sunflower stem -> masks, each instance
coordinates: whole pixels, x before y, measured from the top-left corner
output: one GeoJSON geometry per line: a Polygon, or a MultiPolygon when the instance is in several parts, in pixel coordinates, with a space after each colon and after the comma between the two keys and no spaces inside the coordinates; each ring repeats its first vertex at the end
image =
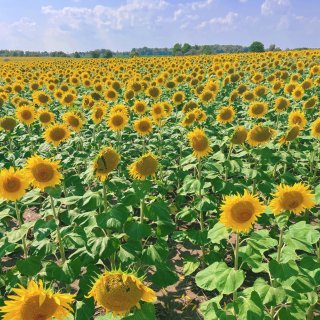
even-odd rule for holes
{"type": "Polygon", "coordinates": [[[279,262],[281,257],[281,252],[283,244],[283,235],[284,231],[282,227],[280,230],[279,239],[277,253],[276,261],[279,262]]]}
{"type": "MultiPolygon", "coordinates": [[[[198,163],[198,172],[199,188],[199,193],[198,195],[199,197],[200,202],[202,197],[201,186],[201,177],[202,179],[201,172],[201,158],[199,158],[198,163]]],[[[200,228],[201,231],[205,230],[204,229],[204,221],[203,212],[200,208],[199,212],[200,228]]]]}
{"type": "Polygon", "coordinates": [[[27,129],[28,127],[28,131],[30,142],[32,154],[36,153],[35,152],[34,145],[32,139],[32,130],[31,125],[29,126],[28,124],[27,129]]]}
{"type": "MultiPolygon", "coordinates": [[[[233,146],[234,145],[230,144],[228,153],[227,160],[225,161],[229,162],[230,161],[231,153],[232,155],[233,146]]],[[[225,172],[225,180],[226,182],[228,178],[228,174],[229,172],[228,167],[226,167],[225,172]]]]}
{"type": "Polygon", "coordinates": [[[53,197],[50,195],[49,195],[51,206],[54,217],[56,221],[57,227],[56,231],[57,233],[57,237],[59,248],[61,259],[63,264],[64,264],[66,260],[64,246],[63,246],[61,234],[60,229],[60,224],[58,216],[55,209],[53,197]]]}
{"type": "Polygon", "coordinates": [[[140,223],[143,224],[144,220],[144,215],[145,201],[145,197],[143,197],[140,201],[140,223]]]}
{"type": "MultiPolygon", "coordinates": [[[[234,251],[234,269],[237,270],[238,270],[238,258],[239,250],[240,236],[238,232],[236,234],[236,241],[234,251]]],[[[234,302],[237,297],[237,290],[235,290],[233,294],[233,300],[234,302]]]]}
{"type": "MultiPolygon", "coordinates": [[[[23,218],[21,214],[21,212],[18,208],[17,201],[15,201],[15,209],[19,226],[20,230],[23,224],[23,218]]],[[[25,234],[22,238],[23,249],[24,253],[24,258],[26,259],[28,255],[28,251],[26,243],[26,236],[25,234]]]]}
{"type": "Polygon", "coordinates": [[[103,186],[103,193],[104,207],[104,211],[106,214],[108,207],[107,192],[107,187],[105,181],[102,182],[103,186]]]}

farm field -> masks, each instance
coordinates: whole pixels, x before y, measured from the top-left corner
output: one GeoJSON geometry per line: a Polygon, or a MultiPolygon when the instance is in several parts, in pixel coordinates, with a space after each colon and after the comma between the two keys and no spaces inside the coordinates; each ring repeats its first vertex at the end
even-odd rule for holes
{"type": "Polygon", "coordinates": [[[0,60],[0,313],[3,320],[34,320],[57,319],[61,320],[116,319],[140,320],[167,319],[243,320],[256,319],[315,319],[319,317],[320,253],[319,211],[320,201],[320,50],[168,57],[92,59],[50,58],[8,58],[0,60]]]}

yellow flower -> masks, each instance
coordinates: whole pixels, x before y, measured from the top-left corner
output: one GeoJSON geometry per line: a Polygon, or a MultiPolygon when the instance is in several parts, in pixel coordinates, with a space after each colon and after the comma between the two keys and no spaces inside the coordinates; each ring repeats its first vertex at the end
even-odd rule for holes
{"type": "Polygon", "coordinates": [[[174,93],[172,97],[172,100],[174,104],[178,104],[182,103],[185,99],[185,95],[183,91],[179,91],[175,93],[174,93]]]}
{"type": "Polygon", "coordinates": [[[273,129],[259,124],[260,125],[255,125],[248,133],[247,139],[249,144],[252,146],[258,146],[269,142],[277,132],[273,129]]]}
{"type": "Polygon", "coordinates": [[[107,101],[113,101],[117,100],[118,96],[117,92],[115,92],[117,91],[111,88],[110,88],[105,91],[104,96],[107,101]]]}
{"type": "Polygon", "coordinates": [[[145,180],[148,176],[154,176],[156,172],[158,165],[158,161],[156,157],[151,153],[146,153],[148,154],[145,154],[139,158],[134,162],[128,166],[129,172],[131,176],[135,179],[141,180],[145,180]]]}
{"type": "Polygon", "coordinates": [[[134,123],[134,129],[139,135],[144,136],[150,134],[152,131],[152,123],[151,119],[147,117],[143,117],[143,118],[135,120],[134,123]]]}
{"type": "Polygon", "coordinates": [[[164,106],[162,103],[156,103],[152,105],[151,110],[151,114],[153,118],[153,119],[158,120],[166,116],[166,114],[164,106]]]}
{"type": "Polygon", "coordinates": [[[297,125],[295,125],[291,127],[279,141],[280,144],[286,144],[292,141],[298,137],[300,132],[300,127],[297,125]]]}
{"type": "Polygon", "coordinates": [[[127,115],[123,112],[111,112],[108,119],[107,123],[109,127],[112,131],[119,131],[123,130],[126,126],[129,120],[127,115]]]}
{"type": "Polygon", "coordinates": [[[300,127],[300,131],[301,129],[302,131],[307,123],[307,119],[305,117],[305,113],[299,110],[295,110],[295,111],[290,112],[288,119],[288,122],[290,126],[298,125],[300,127]]]}
{"type": "Polygon", "coordinates": [[[26,179],[22,170],[16,170],[12,167],[8,168],[10,169],[2,169],[0,172],[0,198],[7,200],[14,201],[18,200],[25,194],[29,184],[28,183],[26,179]]]}
{"type": "Polygon", "coordinates": [[[52,161],[48,159],[44,159],[37,155],[35,155],[28,159],[24,170],[26,179],[33,187],[38,188],[42,191],[47,187],[53,187],[61,182],[62,176],[60,172],[58,171],[59,167],[59,161],[52,161]]]}
{"type": "Polygon", "coordinates": [[[253,118],[262,118],[268,111],[268,107],[267,103],[259,102],[254,102],[249,105],[248,112],[249,116],[253,118]]]}
{"type": "Polygon", "coordinates": [[[231,228],[235,232],[248,232],[256,221],[259,216],[265,211],[265,206],[261,203],[256,195],[251,195],[246,189],[243,196],[237,195],[226,196],[221,206],[221,211],[220,222],[224,224],[227,228],[231,228]]]}
{"type": "Polygon", "coordinates": [[[320,117],[316,119],[311,125],[311,135],[315,138],[320,139],[320,117]]]}
{"type": "Polygon", "coordinates": [[[17,120],[18,118],[20,122],[25,124],[28,125],[32,124],[36,119],[36,111],[34,107],[33,106],[25,105],[16,109],[16,114],[17,120]]]}
{"type": "Polygon", "coordinates": [[[183,127],[187,127],[192,125],[196,120],[196,114],[193,110],[188,112],[187,112],[181,123],[183,127]]]}
{"type": "Polygon", "coordinates": [[[64,106],[66,106],[70,107],[74,105],[75,101],[77,98],[78,97],[74,94],[70,92],[67,92],[63,94],[60,100],[60,103],[64,106]]]}
{"type": "Polygon", "coordinates": [[[296,87],[294,90],[293,88],[292,95],[295,100],[301,100],[304,95],[304,88],[303,90],[302,86],[297,86],[296,87]]]}
{"type": "Polygon", "coordinates": [[[216,118],[217,121],[221,123],[229,123],[233,121],[235,117],[235,111],[233,107],[231,106],[227,106],[229,107],[223,107],[218,110],[218,114],[216,118]]]}
{"type": "Polygon", "coordinates": [[[286,110],[287,110],[290,105],[290,101],[287,99],[283,97],[280,97],[276,99],[274,107],[276,111],[276,112],[280,113],[286,110]]]}
{"type": "Polygon", "coordinates": [[[61,142],[66,140],[69,138],[70,134],[70,132],[68,128],[63,124],[54,124],[46,129],[44,133],[45,140],[47,143],[51,143],[55,146],[58,146],[61,142]]]}
{"type": "Polygon", "coordinates": [[[241,126],[237,126],[234,131],[230,141],[233,144],[238,145],[242,144],[246,141],[248,133],[247,129],[245,127],[241,126]]]}
{"type": "Polygon", "coordinates": [[[141,115],[145,113],[147,109],[147,105],[146,102],[138,100],[136,100],[132,108],[135,113],[141,115]]]}
{"type": "Polygon", "coordinates": [[[94,161],[93,166],[95,174],[97,175],[100,180],[101,181],[105,181],[108,176],[110,172],[117,168],[118,165],[120,161],[120,155],[111,147],[104,147],[100,152],[94,161]]]}
{"type": "Polygon", "coordinates": [[[37,105],[41,106],[45,106],[51,102],[51,99],[49,95],[44,92],[40,91],[35,91],[32,95],[33,102],[37,105]]]}
{"type": "Polygon", "coordinates": [[[30,280],[26,289],[20,285],[19,288],[12,289],[15,295],[9,295],[10,300],[5,300],[5,306],[1,307],[0,312],[4,313],[3,320],[51,320],[49,319],[63,320],[72,314],[72,307],[70,306],[74,300],[74,296],[70,294],[55,293],[49,289],[45,289],[41,280],[37,284],[34,280],[30,280]]]}
{"type": "Polygon", "coordinates": [[[106,113],[106,106],[102,104],[98,104],[100,105],[95,105],[92,110],[91,117],[92,121],[93,119],[94,124],[99,124],[102,120],[104,117],[106,113]]]}
{"type": "Polygon", "coordinates": [[[77,132],[79,132],[81,129],[83,125],[83,121],[79,115],[74,112],[66,112],[62,117],[65,123],[73,130],[77,132]]]}
{"type": "Polygon", "coordinates": [[[114,315],[125,316],[135,307],[140,308],[139,301],[152,302],[156,302],[156,295],[154,291],[143,284],[143,282],[133,274],[125,273],[121,271],[105,271],[94,283],[91,290],[88,295],[88,297],[93,297],[96,303],[104,308],[106,312],[110,312],[114,315]]]}
{"type": "Polygon", "coordinates": [[[306,209],[310,209],[315,206],[314,196],[311,192],[308,186],[302,183],[297,183],[292,186],[285,185],[281,185],[277,186],[277,193],[273,194],[274,198],[270,203],[270,207],[275,215],[278,215],[286,211],[292,212],[296,214],[303,213],[306,209]]]}
{"type": "Polygon", "coordinates": [[[209,141],[205,133],[202,129],[197,128],[190,132],[188,133],[188,137],[190,144],[193,149],[193,155],[198,158],[201,158],[207,156],[212,150],[210,146],[209,145],[209,141]]]}
{"type": "Polygon", "coordinates": [[[15,127],[17,123],[15,119],[16,118],[14,118],[10,116],[6,116],[2,118],[0,118],[0,128],[6,131],[12,131],[15,127]]]}
{"type": "Polygon", "coordinates": [[[48,110],[41,110],[39,111],[38,112],[38,118],[42,126],[47,126],[54,122],[55,121],[55,117],[54,113],[53,113],[48,110]]]}

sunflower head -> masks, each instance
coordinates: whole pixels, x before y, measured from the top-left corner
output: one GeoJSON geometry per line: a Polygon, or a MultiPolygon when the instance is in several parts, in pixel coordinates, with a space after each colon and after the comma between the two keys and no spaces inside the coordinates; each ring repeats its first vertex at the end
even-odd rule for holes
{"type": "Polygon", "coordinates": [[[188,138],[191,146],[193,150],[193,155],[198,158],[201,158],[207,156],[212,150],[209,144],[209,142],[208,138],[205,133],[202,129],[197,128],[190,132],[188,134],[188,138]]]}
{"type": "Polygon", "coordinates": [[[150,134],[152,131],[152,121],[151,119],[147,117],[143,117],[134,121],[134,129],[139,135],[144,136],[150,134]]]}
{"type": "Polygon", "coordinates": [[[249,116],[253,118],[262,118],[268,111],[268,107],[267,103],[259,102],[254,102],[250,104],[248,111],[249,116]]]}
{"type": "Polygon", "coordinates": [[[79,132],[81,129],[83,125],[83,121],[81,117],[75,112],[65,112],[67,113],[63,114],[63,119],[66,124],[67,125],[73,130],[77,132],[79,132]]]}
{"type": "Polygon", "coordinates": [[[54,122],[55,118],[54,113],[53,113],[48,110],[42,110],[38,111],[38,118],[42,126],[47,126],[54,122]]]}
{"type": "Polygon", "coordinates": [[[17,123],[15,119],[16,118],[14,118],[10,116],[6,116],[2,118],[0,118],[0,128],[6,131],[11,131],[16,127],[17,123]]]}
{"type": "Polygon", "coordinates": [[[94,281],[92,288],[87,297],[93,297],[97,305],[101,306],[108,312],[110,312],[114,315],[126,316],[133,307],[140,307],[139,303],[141,300],[147,302],[155,302],[156,296],[154,291],[143,284],[142,280],[138,278],[135,274],[126,273],[121,271],[106,271],[94,281]]]}
{"type": "Polygon", "coordinates": [[[297,125],[295,125],[291,127],[279,141],[280,144],[286,144],[292,141],[298,137],[300,132],[300,127],[297,125]]]}
{"type": "Polygon", "coordinates": [[[32,124],[36,119],[36,111],[34,107],[29,105],[24,105],[16,109],[16,114],[17,120],[18,118],[20,122],[25,124],[28,125],[32,124]]]}
{"type": "Polygon", "coordinates": [[[290,126],[298,125],[301,130],[303,130],[307,123],[307,120],[303,111],[297,110],[293,110],[295,111],[290,112],[288,119],[288,122],[290,126]]]}
{"type": "Polygon", "coordinates": [[[192,125],[196,120],[197,116],[196,118],[196,113],[193,111],[188,111],[190,112],[186,113],[185,117],[183,118],[182,123],[181,123],[183,127],[187,127],[192,125]]]}
{"type": "Polygon", "coordinates": [[[61,142],[66,140],[69,138],[70,134],[70,132],[66,125],[62,124],[54,124],[46,129],[44,133],[44,136],[47,143],[51,143],[55,146],[58,146],[61,142]]]}
{"type": "Polygon", "coordinates": [[[99,124],[101,122],[104,117],[106,113],[106,106],[99,104],[100,105],[95,105],[92,110],[91,117],[92,121],[93,119],[94,124],[99,124]]]}
{"type": "Polygon", "coordinates": [[[2,169],[0,172],[0,198],[7,200],[14,201],[18,200],[25,194],[29,184],[26,179],[22,170],[15,170],[15,169],[11,167],[8,169],[2,169]]]}
{"type": "Polygon", "coordinates": [[[311,135],[315,138],[320,139],[320,117],[316,119],[311,125],[311,135]]]}
{"type": "Polygon", "coordinates": [[[274,107],[276,111],[276,112],[280,113],[287,110],[290,105],[290,101],[287,99],[283,97],[280,97],[276,99],[274,107]]]}
{"type": "Polygon", "coordinates": [[[166,112],[163,104],[161,103],[156,103],[152,105],[151,110],[151,114],[154,120],[159,120],[164,117],[166,116],[166,112]]]}
{"type": "Polygon", "coordinates": [[[277,186],[277,191],[273,195],[274,197],[270,204],[272,211],[276,216],[287,211],[292,213],[299,214],[303,213],[306,209],[310,209],[315,206],[314,196],[311,192],[308,186],[302,183],[297,183],[292,186],[285,185],[281,185],[277,186]]]}
{"type": "Polygon", "coordinates": [[[109,127],[112,131],[119,131],[123,130],[126,126],[129,120],[127,114],[124,112],[117,111],[119,112],[112,111],[109,116],[107,123],[109,127]]]}
{"type": "Polygon", "coordinates": [[[132,108],[135,113],[141,115],[145,113],[147,109],[147,105],[146,102],[140,100],[136,100],[132,108]]]}
{"type": "Polygon", "coordinates": [[[269,127],[265,126],[258,124],[260,125],[255,125],[248,133],[247,140],[248,138],[248,143],[252,146],[257,146],[262,145],[267,143],[275,136],[276,132],[275,130],[269,127]]]}
{"type": "Polygon", "coordinates": [[[232,144],[239,145],[243,144],[246,140],[247,138],[248,132],[246,128],[242,126],[237,126],[234,131],[230,141],[232,144]]]}
{"type": "Polygon", "coordinates": [[[120,161],[120,155],[111,147],[104,147],[100,152],[94,161],[93,165],[94,171],[97,176],[100,180],[100,181],[104,181],[108,176],[110,172],[117,168],[118,165],[120,161]]]}
{"type": "Polygon", "coordinates": [[[45,289],[41,280],[37,283],[32,279],[28,284],[27,288],[20,286],[19,288],[13,289],[15,295],[9,296],[10,300],[6,300],[4,305],[0,310],[4,315],[2,319],[5,320],[43,320],[52,319],[63,320],[72,314],[72,309],[71,305],[74,300],[74,296],[70,294],[55,293],[49,289],[45,289]]]}
{"type": "Polygon", "coordinates": [[[231,228],[235,232],[248,232],[256,221],[259,216],[265,211],[265,206],[261,203],[256,195],[252,195],[246,190],[243,196],[237,195],[226,196],[221,206],[221,211],[220,222],[224,224],[227,228],[231,228]]]}
{"type": "Polygon", "coordinates": [[[42,191],[44,191],[46,187],[53,187],[58,184],[59,184],[62,178],[62,174],[58,171],[59,169],[59,162],[50,160],[49,159],[45,159],[37,155],[35,155],[30,158],[27,161],[24,171],[26,179],[30,182],[33,187],[38,188],[42,191]]]}
{"type": "Polygon", "coordinates": [[[183,91],[177,91],[179,92],[175,92],[172,97],[172,99],[173,103],[177,105],[181,103],[185,100],[185,95],[183,91]]]}
{"type": "Polygon", "coordinates": [[[216,120],[220,123],[229,123],[233,121],[235,117],[235,111],[233,107],[231,106],[226,106],[228,107],[223,107],[218,110],[218,114],[216,118],[216,120]]]}
{"type": "Polygon", "coordinates": [[[148,153],[143,155],[134,162],[128,166],[129,172],[130,174],[134,179],[143,180],[150,176],[154,176],[156,172],[158,165],[158,161],[156,157],[151,153],[148,153]]]}

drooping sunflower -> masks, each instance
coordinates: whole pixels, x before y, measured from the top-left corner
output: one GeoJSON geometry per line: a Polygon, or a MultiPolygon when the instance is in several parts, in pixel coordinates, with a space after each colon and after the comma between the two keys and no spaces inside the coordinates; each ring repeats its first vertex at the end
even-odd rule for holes
{"type": "Polygon", "coordinates": [[[51,143],[55,146],[57,146],[63,141],[67,140],[70,136],[70,132],[66,125],[62,124],[54,124],[46,129],[44,133],[44,137],[47,143],[51,143]]]}
{"type": "Polygon", "coordinates": [[[305,109],[311,109],[315,107],[315,106],[318,102],[318,97],[316,96],[314,96],[312,97],[306,101],[304,102],[303,107],[305,109]]]}
{"type": "Polygon", "coordinates": [[[110,312],[114,315],[125,316],[130,312],[132,308],[136,307],[140,308],[140,301],[150,302],[152,303],[156,301],[156,295],[154,291],[143,284],[142,280],[138,278],[135,274],[126,273],[122,271],[106,271],[96,279],[87,297],[93,297],[97,305],[101,306],[108,312],[110,312]]]}
{"type": "Polygon", "coordinates": [[[61,96],[60,103],[64,106],[70,107],[74,105],[77,98],[77,96],[71,92],[69,91],[65,93],[61,96]]]}
{"type": "Polygon", "coordinates": [[[280,138],[279,143],[282,144],[286,144],[296,139],[299,135],[300,131],[300,127],[298,125],[294,125],[286,132],[282,138],[280,138]]]}
{"type": "Polygon", "coordinates": [[[8,168],[10,169],[2,169],[0,172],[0,198],[7,200],[14,201],[18,200],[25,194],[29,184],[25,178],[24,174],[22,170],[16,170],[12,167],[8,168]]]}
{"type": "Polygon", "coordinates": [[[134,129],[140,136],[144,136],[150,134],[152,131],[152,121],[151,119],[147,117],[143,117],[134,121],[134,126],[133,124],[134,129]]]}
{"type": "Polygon", "coordinates": [[[247,138],[248,132],[246,128],[242,126],[237,126],[234,131],[230,140],[231,143],[236,145],[240,145],[244,143],[245,142],[247,138]]]}
{"type": "Polygon", "coordinates": [[[196,108],[192,111],[194,112],[196,117],[196,121],[200,122],[200,123],[205,121],[207,119],[207,115],[206,115],[205,111],[199,108],[196,108]]]}
{"type": "Polygon", "coordinates": [[[287,110],[290,105],[290,101],[287,99],[283,97],[278,97],[280,98],[277,98],[275,102],[274,107],[276,111],[276,112],[280,113],[287,110]]]}
{"type": "Polygon", "coordinates": [[[198,158],[201,158],[207,156],[212,150],[211,146],[210,148],[208,137],[202,129],[197,128],[192,131],[188,133],[188,138],[191,146],[193,150],[193,155],[198,158]]]}
{"type": "Polygon", "coordinates": [[[98,104],[93,107],[91,115],[91,118],[95,125],[96,124],[100,124],[103,119],[106,113],[106,106],[102,104],[98,104]]]}
{"type": "Polygon", "coordinates": [[[295,111],[291,111],[288,118],[288,122],[290,126],[298,125],[300,128],[300,130],[303,130],[307,123],[307,120],[305,116],[304,112],[303,112],[299,110],[293,110],[295,111]]]}
{"type": "Polygon", "coordinates": [[[34,91],[32,95],[33,102],[37,105],[42,106],[47,106],[51,101],[51,96],[46,93],[42,91],[34,91]]]}
{"type": "Polygon", "coordinates": [[[276,216],[286,211],[296,213],[294,214],[299,214],[303,213],[307,209],[312,209],[315,205],[314,196],[311,192],[309,186],[302,183],[296,183],[292,186],[282,185],[277,186],[277,191],[273,194],[274,198],[271,200],[270,205],[272,211],[276,216]]]}
{"type": "Polygon", "coordinates": [[[139,115],[141,115],[145,113],[147,109],[147,105],[146,102],[140,100],[136,100],[132,108],[135,113],[139,115]]]}
{"type": "Polygon", "coordinates": [[[28,180],[33,187],[38,188],[42,191],[47,187],[53,187],[61,182],[62,176],[59,170],[60,166],[58,161],[54,161],[49,159],[45,159],[37,155],[34,155],[28,159],[24,170],[26,179],[28,180]]]}
{"type": "Polygon", "coordinates": [[[108,178],[109,173],[116,169],[120,161],[120,155],[111,147],[104,147],[100,152],[96,158],[93,163],[93,167],[95,175],[101,180],[99,181],[104,181],[108,178]]]}
{"type": "Polygon", "coordinates": [[[81,129],[83,125],[83,121],[81,117],[77,114],[74,112],[71,111],[69,112],[64,113],[62,117],[65,123],[73,130],[77,132],[79,132],[81,129]]]}
{"type": "Polygon", "coordinates": [[[32,106],[28,105],[24,105],[16,109],[16,116],[19,121],[27,125],[31,125],[36,119],[36,109],[32,106]]]}
{"type": "Polygon", "coordinates": [[[127,114],[123,112],[111,112],[109,115],[107,122],[107,123],[109,127],[112,131],[120,131],[124,129],[128,123],[129,120],[127,114]]]}
{"type": "Polygon", "coordinates": [[[196,115],[194,111],[190,111],[187,113],[186,114],[181,123],[182,126],[185,127],[191,126],[196,120],[196,115]]]}
{"type": "Polygon", "coordinates": [[[17,122],[14,117],[10,116],[6,116],[2,118],[0,118],[0,129],[2,129],[6,131],[11,131],[16,127],[17,123],[17,122]]]}
{"type": "Polygon", "coordinates": [[[320,139],[320,117],[316,119],[311,125],[311,135],[315,138],[320,139]]]}
{"type": "Polygon", "coordinates": [[[41,280],[37,284],[34,280],[30,280],[26,289],[20,285],[19,288],[12,289],[15,295],[9,295],[10,300],[6,300],[4,306],[0,308],[0,312],[4,313],[3,320],[51,320],[49,319],[63,320],[72,314],[72,309],[71,305],[74,300],[74,296],[70,294],[55,293],[50,289],[45,289],[41,280]]]}
{"type": "Polygon", "coordinates": [[[154,176],[156,172],[158,165],[158,161],[156,157],[151,153],[150,152],[148,153],[143,155],[134,162],[128,166],[129,172],[131,176],[135,179],[141,180],[145,180],[148,176],[154,176]]]}
{"type": "Polygon", "coordinates": [[[248,112],[249,116],[253,118],[262,118],[268,111],[268,107],[267,103],[261,102],[254,102],[249,105],[248,112]]]}
{"type": "Polygon", "coordinates": [[[40,122],[42,126],[47,126],[54,122],[55,121],[55,117],[54,113],[53,113],[48,110],[39,110],[37,115],[40,122]]]}
{"type": "Polygon", "coordinates": [[[235,116],[235,111],[233,107],[231,106],[226,106],[228,107],[223,107],[218,110],[218,116],[217,114],[216,120],[220,123],[225,123],[223,124],[230,123],[234,120],[235,116]]]}
{"type": "Polygon", "coordinates": [[[259,124],[260,125],[255,125],[248,133],[247,139],[248,143],[252,146],[258,146],[267,143],[275,136],[276,132],[275,130],[269,127],[259,124]]]}
{"type": "Polygon", "coordinates": [[[264,212],[266,207],[261,203],[256,195],[253,195],[246,190],[245,189],[243,197],[238,194],[225,197],[221,206],[221,211],[220,222],[226,226],[227,228],[231,228],[234,232],[248,232],[256,221],[259,216],[264,212]]]}

